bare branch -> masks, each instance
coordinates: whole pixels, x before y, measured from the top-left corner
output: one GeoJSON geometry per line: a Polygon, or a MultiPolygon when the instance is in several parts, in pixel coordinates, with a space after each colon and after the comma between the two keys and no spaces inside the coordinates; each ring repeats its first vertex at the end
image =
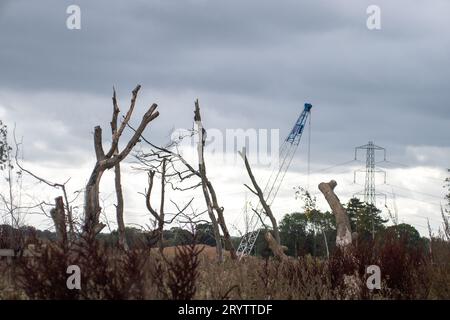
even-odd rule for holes
{"type": "Polygon", "coordinates": [[[251,192],[255,195],[258,196],[258,193],[255,191],[250,187],[246,184],[243,185],[251,192]]]}
{"type": "Polygon", "coordinates": [[[117,102],[115,89],[113,89],[113,104],[114,108],[113,113],[113,122],[115,122],[115,129],[113,134],[111,148],[105,158],[110,158],[114,153],[118,145],[119,140],[133,113],[137,96],[141,86],[137,85],[135,89],[132,92],[132,96],[130,106],[128,111],[123,120],[119,129],[117,131],[117,119],[119,111],[117,102]]]}
{"type": "Polygon", "coordinates": [[[100,126],[96,126],[94,130],[94,147],[96,155],[97,161],[103,160],[105,157],[105,156],[102,143],[102,130],[100,126]]]}
{"type": "MultiPolygon", "coordinates": [[[[270,207],[267,203],[262,190],[258,184],[254,176],[250,165],[247,158],[246,153],[245,146],[242,151],[243,152],[239,152],[244,161],[246,169],[258,197],[261,204],[266,215],[270,220],[272,225],[274,236],[276,241],[280,244],[280,236],[277,222],[270,207]]],[[[253,192],[253,190],[249,188],[249,190],[253,192]]]]}
{"type": "Polygon", "coordinates": [[[155,211],[151,205],[151,194],[153,187],[153,183],[154,179],[155,171],[149,171],[148,174],[148,190],[145,195],[146,195],[146,206],[149,212],[159,221],[159,216],[157,212],[155,211]]]}

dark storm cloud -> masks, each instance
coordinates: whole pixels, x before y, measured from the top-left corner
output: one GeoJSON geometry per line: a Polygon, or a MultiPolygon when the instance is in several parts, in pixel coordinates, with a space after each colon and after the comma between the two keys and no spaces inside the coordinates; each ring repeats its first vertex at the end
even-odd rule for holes
{"type": "MultiPolygon", "coordinates": [[[[82,149],[92,148],[88,140],[92,126],[99,122],[107,126],[111,86],[119,86],[124,105],[135,83],[141,83],[148,94],[143,101],[149,104],[156,93],[162,109],[161,118],[155,127],[162,140],[172,126],[189,125],[193,98],[199,97],[205,108],[206,126],[226,128],[252,127],[281,128],[281,137],[286,134],[301,109],[303,102],[308,101],[314,104],[313,125],[314,161],[328,163],[340,162],[352,157],[353,147],[371,140],[392,150],[400,160],[406,162],[405,149],[407,145],[448,147],[450,55],[450,21],[447,15],[450,10],[449,1],[375,1],[382,9],[382,30],[370,32],[366,27],[366,8],[374,1],[201,1],[75,1],[82,9],[82,31],[70,31],[65,28],[66,8],[72,1],[18,1],[0,2],[0,89],[30,96],[45,92],[49,93],[43,101],[23,101],[20,112],[11,110],[18,102],[11,98],[1,101],[9,111],[21,116],[16,121],[20,127],[39,119],[57,121],[68,128],[59,135],[44,130],[51,148],[70,136],[73,144],[82,149]],[[34,110],[39,106],[32,119],[25,110],[34,110]],[[50,96],[52,92],[58,93],[59,100],[50,96]],[[73,100],[64,102],[64,93],[73,100]],[[171,96],[170,106],[165,106],[171,96]]],[[[438,165],[444,165],[445,159],[437,159],[438,165]]]]}

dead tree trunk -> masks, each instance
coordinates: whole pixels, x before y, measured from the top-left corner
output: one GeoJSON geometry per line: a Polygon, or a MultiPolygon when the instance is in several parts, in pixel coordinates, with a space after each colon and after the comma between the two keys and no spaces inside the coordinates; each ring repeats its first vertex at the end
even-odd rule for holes
{"type": "Polygon", "coordinates": [[[148,211],[152,214],[155,219],[157,223],[157,230],[156,228],[158,242],[158,246],[161,253],[163,252],[163,242],[164,240],[163,235],[163,231],[165,220],[165,213],[164,209],[165,197],[165,185],[166,163],[165,158],[162,163],[161,182],[161,191],[160,208],[159,213],[155,210],[153,208],[151,204],[151,195],[153,187],[154,181],[154,177],[156,172],[152,170],[148,172],[148,181],[149,187],[146,193],[146,204],[148,211]]]}
{"type": "Polygon", "coordinates": [[[206,173],[206,169],[204,161],[204,147],[206,139],[205,129],[203,128],[198,100],[197,99],[195,103],[194,120],[197,127],[198,137],[199,139],[197,148],[199,165],[199,171],[201,182],[202,189],[206,204],[207,208],[207,211],[211,221],[216,242],[216,248],[217,260],[222,263],[223,259],[223,252],[219,227],[219,225],[214,213],[213,206],[210,195],[208,189],[208,181],[206,173]]]}
{"type": "Polygon", "coordinates": [[[219,206],[215,190],[209,180],[208,179],[207,185],[211,196],[212,202],[213,207],[217,213],[217,217],[218,217],[217,221],[221,228],[224,235],[225,249],[229,251],[230,252],[230,256],[233,260],[237,259],[236,251],[233,244],[232,245],[231,236],[229,232],[225,221],[223,211],[224,213],[224,208],[219,206]]]}
{"type": "Polygon", "coordinates": [[[240,154],[244,161],[246,169],[251,181],[254,188],[253,189],[247,185],[245,185],[252,193],[258,197],[261,204],[263,208],[265,214],[270,220],[272,225],[274,237],[279,246],[281,244],[280,240],[280,236],[277,222],[270,207],[267,203],[264,197],[263,191],[259,186],[252,172],[252,170],[247,158],[245,147],[240,154]]]}
{"type": "Polygon", "coordinates": [[[116,207],[116,216],[118,227],[118,240],[120,248],[126,251],[129,249],[126,239],[125,226],[123,214],[124,208],[123,194],[122,190],[121,181],[121,173],[120,164],[116,164],[114,169],[115,175],[115,186],[117,202],[116,207]]]}
{"type": "MultiPolygon", "coordinates": [[[[128,251],[128,245],[126,239],[124,217],[123,218],[124,205],[123,194],[121,182],[121,172],[120,163],[117,163],[114,168],[115,180],[115,189],[117,202],[116,207],[116,216],[118,227],[118,239],[119,247],[123,250],[128,251]]],[[[116,97],[116,93],[114,89],[113,96],[113,114],[111,123],[112,139],[117,134],[118,124],[118,116],[120,112],[117,101],[116,97]]],[[[113,153],[116,157],[119,153],[119,149],[117,145],[113,153]]]]}
{"type": "Polygon", "coordinates": [[[339,247],[346,247],[352,245],[352,233],[349,219],[347,214],[339,199],[335,193],[334,194],[334,189],[337,185],[336,181],[332,180],[328,183],[323,182],[319,184],[319,189],[323,194],[329,205],[335,217],[336,221],[337,234],[336,239],[336,245],[339,247]]]}
{"type": "Polygon", "coordinates": [[[67,248],[67,244],[68,242],[66,225],[65,208],[62,196],[55,198],[55,208],[51,209],[50,214],[55,226],[57,240],[60,244],[62,248],[67,248]]]}
{"type": "Polygon", "coordinates": [[[273,253],[275,257],[282,261],[286,261],[288,258],[286,254],[285,254],[282,246],[280,246],[278,242],[273,238],[272,234],[268,231],[267,231],[264,236],[267,243],[269,247],[273,253]]]}
{"type": "Polygon", "coordinates": [[[96,163],[86,186],[84,203],[85,219],[83,229],[84,236],[92,240],[104,227],[105,225],[99,222],[99,218],[101,211],[99,199],[99,186],[102,176],[105,171],[114,167],[126,158],[138,141],[141,135],[149,123],[160,114],[156,111],[157,105],[154,103],[144,115],[139,126],[132,137],[128,142],[125,148],[120,152],[116,151],[118,146],[119,140],[132,115],[134,109],[136,98],[140,87],[139,85],[133,90],[130,107],[120,126],[113,136],[111,147],[105,155],[102,143],[102,131],[100,126],[95,127],[94,138],[94,144],[96,156],[96,163]]]}

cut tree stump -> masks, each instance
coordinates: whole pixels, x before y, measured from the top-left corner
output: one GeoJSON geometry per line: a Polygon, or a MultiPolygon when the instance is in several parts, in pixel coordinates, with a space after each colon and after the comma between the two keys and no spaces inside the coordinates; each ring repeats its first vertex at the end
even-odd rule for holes
{"type": "Polygon", "coordinates": [[[318,189],[322,192],[330,207],[331,208],[336,220],[337,231],[336,240],[336,245],[339,247],[346,247],[352,245],[352,233],[349,219],[345,209],[342,205],[339,199],[335,193],[334,189],[337,185],[336,181],[332,180],[327,183],[323,182],[319,184],[318,189]]]}

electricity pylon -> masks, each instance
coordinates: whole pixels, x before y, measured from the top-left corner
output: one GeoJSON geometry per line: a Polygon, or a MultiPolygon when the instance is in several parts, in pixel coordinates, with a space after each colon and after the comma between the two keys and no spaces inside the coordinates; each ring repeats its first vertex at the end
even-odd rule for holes
{"type": "Polygon", "coordinates": [[[381,193],[376,193],[376,188],[375,177],[376,173],[380,173],[384,174],[384,183],[386,183],[386,172],[382,170],[376,168],[375,155],[376,151],[384,151],[384,160],[386,160],[386,149],[382,147],[376,145],[371,141],[369,141],[368,144],[360,146],[355,148],[355,160],[357,160],[358,150],[366,150],[366,166],[365,170],[358,170],[354,172],[354,183],[356,183],[356,172],[365,172],[365,182],[364,191],[354,194],[357,195],[364,195],[364,202],[371,205],[376,206],[376,197],[382,195],[386,198],[386,195],[381,193]]]}

